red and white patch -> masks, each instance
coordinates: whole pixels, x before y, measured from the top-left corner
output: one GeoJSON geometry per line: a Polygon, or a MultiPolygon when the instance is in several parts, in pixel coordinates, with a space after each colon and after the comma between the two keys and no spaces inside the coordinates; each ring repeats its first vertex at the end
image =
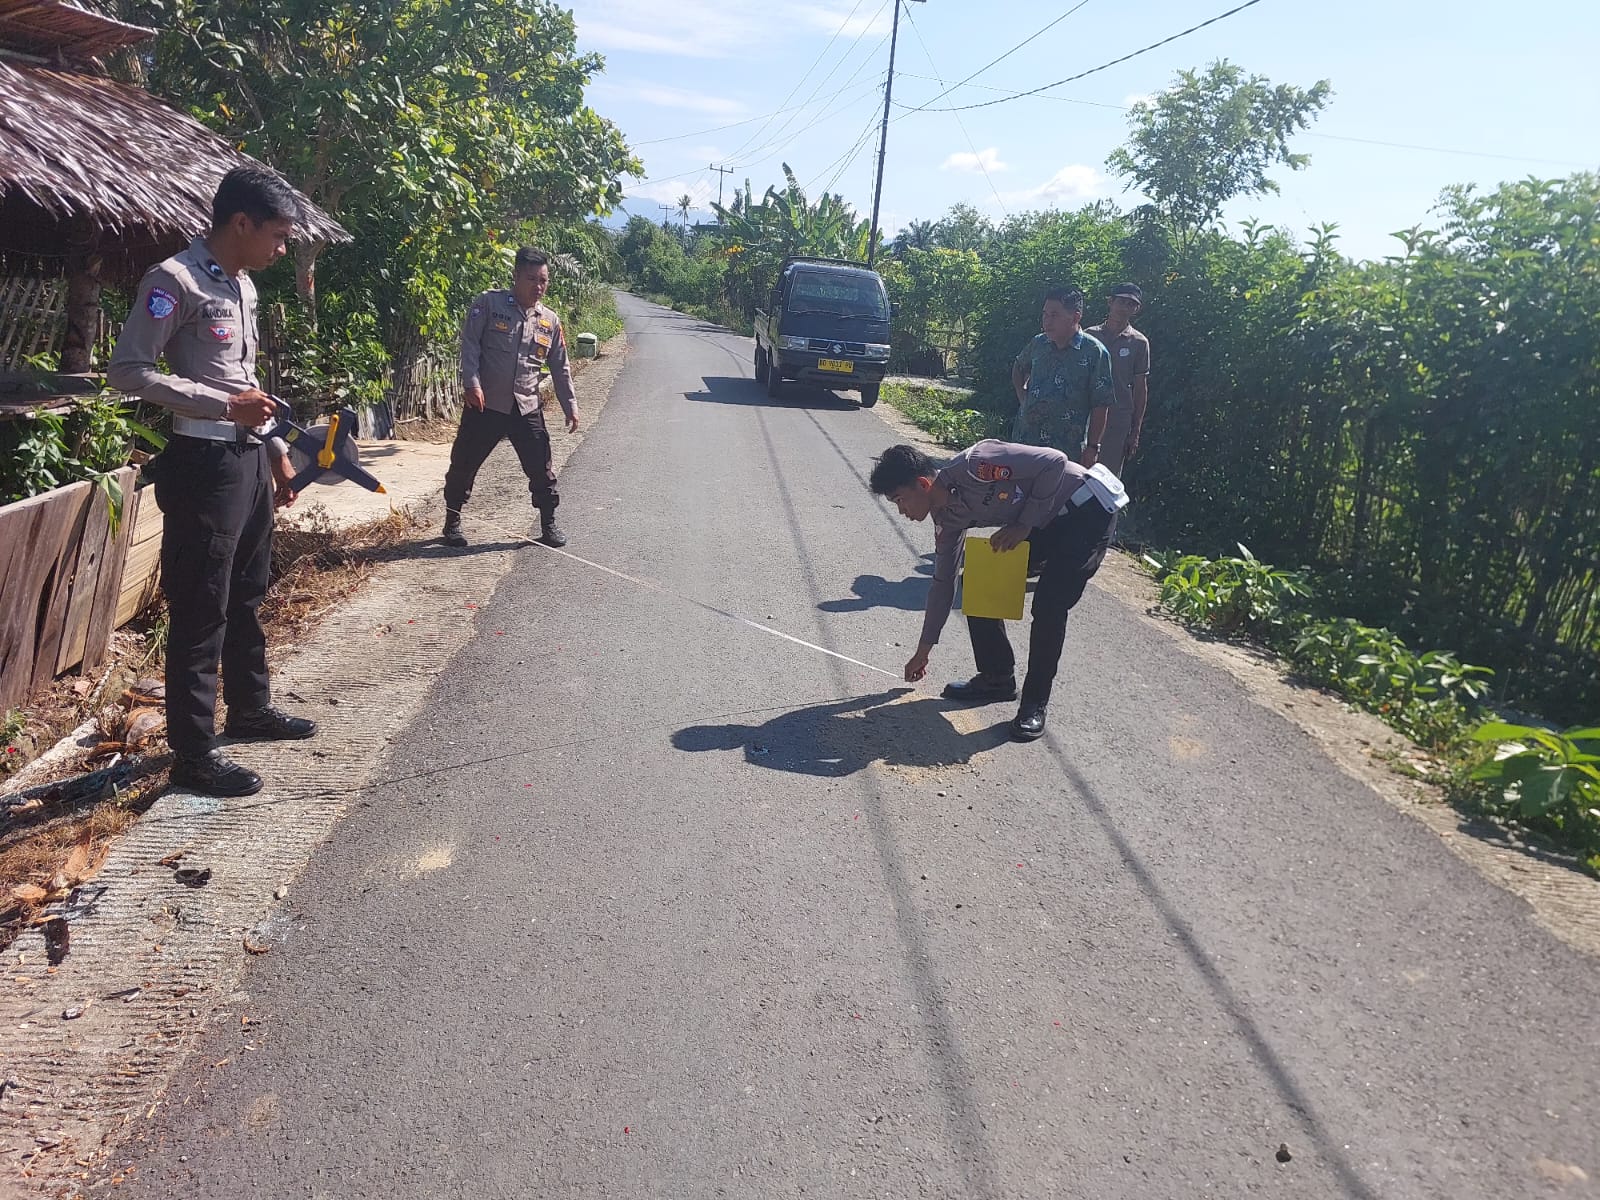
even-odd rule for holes
{"type": "Polygon", "coordinates": [[[216,324],[208,327],[210,333],[214,340],[221,342],[231,342],[234,338],[236,330],[231,326],[216,324]]]}

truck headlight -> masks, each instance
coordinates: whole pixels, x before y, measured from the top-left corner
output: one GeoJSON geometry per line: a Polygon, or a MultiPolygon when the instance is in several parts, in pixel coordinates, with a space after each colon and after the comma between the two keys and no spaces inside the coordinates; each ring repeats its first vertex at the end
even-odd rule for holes
{"type": "Polygon", "coordinates": [[[778,339],[778,349],[802,351],[809,349],[810,337],[790,335],[780,335],[778,339]]]}
{"type": "Polygon", "coordinates": [[[865,357],[869,360],[876,360],[885,361],[889,358],[890,348],[888,344],[869,344],[865,345],[865,357]]]}

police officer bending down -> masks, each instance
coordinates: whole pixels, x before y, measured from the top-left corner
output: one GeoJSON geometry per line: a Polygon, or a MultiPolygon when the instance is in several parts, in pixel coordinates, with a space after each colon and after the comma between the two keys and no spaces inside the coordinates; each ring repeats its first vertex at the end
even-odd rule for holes
{"type": "MultiPolygon", "coordinates": [[[[869,478],[872,493],[891,499],[903,516],[918,522],[931,516],[936,528],[934,579],[930,586],[918,649],[905,666],[905,678],[913,683],[925,676],[930,655],[951,610],[965,531],[975,527],[999,527],[989,540],[997,551],[1012,550],[1028,538],[1047,554],[1034,597],[1030,652],[1019,710],[1011,725],[1013,740],[1032,741],[1043,735],[1049,699],[1063,647],[1068,614],[1101,564],[1115,528],[1115,516],[1085,484],[1091,472],[1057,449],[985,440],[961,452],[942,469],[909,444],[891,447],[877,461],[869,478]]],[[[1001,619],[967,618],[978,674],[969,682],[948,684],[943,693],[949,698],[979,703],[1015,699],[1014,656],[1001,619]]]]}
{"type": "Polygon", "coordinates": [[[229,737],[244,739],[298,739],[312,736],[315,724],[271,707],[265,636],[257,612],[268,586],[273,508],[294,503],[286,446],[263,437],[275,417],[273,401],[257,386],[257,295],[248,271],[267,268],[282,255],[300,209],[293,191],[278,177],[258,163],[230,170],[214,195],[212,230],[146,273],[107,370],[109,385],[172,410],[174,435],[148,468],[163,515],[161,566],[170,619],[166,664],[167,737],[174,754],[172,784],[217,796],[249,795],[263,787],[259,775],[227,759],[216,746],[215,717],[219,657],[229,737]],[[164,356],[173,373],[163,373],[156,364],[164,356]]]}
{"type": "Polygon", "coordinates": [[[540,303],[549,286],[548,256],[527,246],[516,252],[512,289],[485,292],[472,303],[461,334],[460,364],[465,406],[445,480],[446,519],[442,535],[447,545],[467,546],[460,518],[481,465],[503,438],[509,438],[527,477],[532,500],[541,515],[541,542],[557,548],[568,541],[553,521],[559,499],[552,464],[550,440],[541,409],[539,387],[541,365],[549,365],[557,398],[564,411],[568,433],[579,429],[579,416],[561,323],[553,311],[540,303]]]}

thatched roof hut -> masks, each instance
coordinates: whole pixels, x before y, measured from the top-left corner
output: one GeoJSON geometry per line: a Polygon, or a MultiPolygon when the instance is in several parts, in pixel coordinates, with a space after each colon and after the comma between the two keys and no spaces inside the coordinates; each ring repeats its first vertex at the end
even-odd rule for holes
{"type": "MultiPolygon", "coordinates": [[[[0,263],[69,276],[68,333],[62,369],[83,370],[88,364],[79,323],[96,307],[101,280],[132,278],[209,227],[211,198],[221,177],[232,167],[251,160],[196,121],[141,90],[107,77],[98,64],[106,55],[154,36],[153,31],[118,21],[65,0],[0,0],[0,263]]],[[[301,195],[302,217],[296,236],[308,242],[343,242],[351,239],[339,224],[301,195]]]]}
{"type": "MultiPolygon", "coordinates": [[[[0,59],[0,224],[10,253],[49,245],[61,225],[76,216],[88,216],[101,231],[114,237],[118,255],[144,265],[209,227],[211,198],[222,175],[248,158],[193,120],[140,90],[105,77],[0,59]]],[[[322,242],[349,241],[349,235],[335,222],[301,196],[304,211],[299,236],[322,242]]]]}

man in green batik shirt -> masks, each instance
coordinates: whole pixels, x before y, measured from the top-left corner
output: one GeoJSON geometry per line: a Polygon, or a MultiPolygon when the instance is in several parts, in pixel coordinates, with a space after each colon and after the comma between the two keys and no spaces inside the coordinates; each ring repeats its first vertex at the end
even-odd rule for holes
{"type": "Polygon", "coordinates": [[[1020,406],[1009,437],[1012,442],[1052,447],[1078,459],[1086,467],[1096,463],[1113,395],[1110,354],[1102,344],[1081,330],[1084,302],[1082,290],[1056,288],[1045,295],[1041,320],[1042,332],[1025,345],[1012,366],[1012,381],[1020,406]]]}

